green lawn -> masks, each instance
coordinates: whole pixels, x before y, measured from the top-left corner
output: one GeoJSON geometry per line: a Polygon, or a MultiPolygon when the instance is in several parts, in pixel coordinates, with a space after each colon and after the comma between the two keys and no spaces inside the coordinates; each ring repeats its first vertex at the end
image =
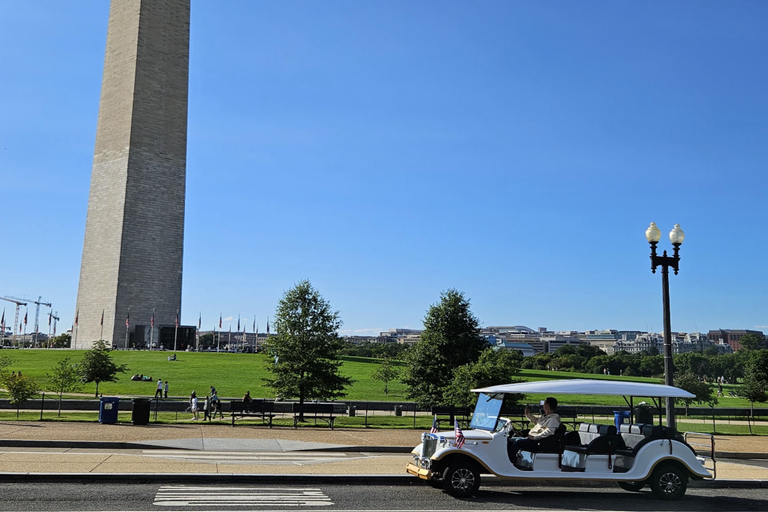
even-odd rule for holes
{"type": "MultiPolygon", "coordinates": [[[[222,398],[239,398],[248,390],[253,398],[274,398],[274,392],[264,384],[263,379],[270,377],[267,367],[274,362],[264,354],[198,353],[178,352],[176,361],[167,361],[170,352],[142,351],[112,351],[115,362],[128,365],[129,371],[120,375],[117,382],[102,383],[99,388],[100,395],[153,396],[157,378],[170,381],[169,396],[188,397],[193,389],[200,396],[205,396],[211,385],[215,386],[222,398]],[[139,382],[129,380],[132,374],[144,374],[152,377],[154,382],[139,382]]],[[[343,373],[355,381],[347,390],[347,400],[393,401],[406,401],[405,386],[398,382],[389,382],[389,395],[384,395],[384,384],[369,377],[378,368],[377,359],[352,358],[344,361],[343,373]]],[[[69,356],[76,361],[81,359],[84,351],[62,350],[27,349],[23,350],[3,350],[0,355],[11,357],[15,361],[7,370],[18,371],[37,379],[43,390],[50,391],[46,375],[57,362],[64,357],[69,356]]],[[[538,380],[582,378],[652,382],[661,383],[660,379],[596,375],[567,372],[532,370],[523,370],[518,378],[524,380],[538,380]]],[[[620,397],[603,396],[563,395],[557,397],[562,405],[625,405],[620,397]]],[[[719,398],[718,407],[737,408],[749,408],[749,400],[726,397],[719,398]]],[[[95,384],[89,384],[82,387],[81,393],[95,394],[95,384]]],[[[525,400],[536,404],[545,395],[529,395],[525,400]]],[[[725,385],[726,394],[736,386],[725,385]]]]}

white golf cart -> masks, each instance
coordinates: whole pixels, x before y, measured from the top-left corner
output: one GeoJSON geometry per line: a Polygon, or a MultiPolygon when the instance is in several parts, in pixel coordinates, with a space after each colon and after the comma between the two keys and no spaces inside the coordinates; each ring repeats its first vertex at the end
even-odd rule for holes
{"type": "Polygon", "coordinates": [[[659,499],[676,500],[684,495],[689,479],[713,479],[715,474],[713,441],[710,435],[710,457],[698,457],[690,444],[672,428],[651,423],[621,424],[618,432],[616,426],[584,422],[575,430],[566,433],[564,423],[553,436],[542,441],[537,452],[508,453],[508,448],[520,433],[513,421],[501,415],[506,396],[532,393],[555,396],[566,394],[623,396],[632,411],[634,398],[690,398],[695,396],[682,389],[664,385],[606,380],[575,379],[530,382],[495,386],[474,390],[479,396],[468,430],[464,430],[465,444],[460,448],[455,445],[455,431],[422,434],[422,443],[413,450],[413,460],[405,470],[456,497],[467,497],[476,493],[480,485],[481,473],[512,480],[527,480],[572,481],[576,480],[613,481],[625,490],[639,491],[647,484],[659,499]]]}

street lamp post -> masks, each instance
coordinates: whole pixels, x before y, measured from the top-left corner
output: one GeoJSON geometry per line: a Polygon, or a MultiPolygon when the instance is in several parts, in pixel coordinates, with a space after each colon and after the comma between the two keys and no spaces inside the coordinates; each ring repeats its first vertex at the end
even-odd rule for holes
{"type": "MultiPolygon", "coordinates": [[[[661,256],[657,255],[656,248],[662,233],[653,221],[646,231],[646,237],[651,247],[651,270],[655,274],[657,266],[661,266],[663,299],[664,351],[665,385],[674,386],[673,375],[674,369],[672,351],[669,290],[669,268],[671,267],[676,275],[678,274],[680,257],[679,249],[686,235],[677,223],[669,234],[670,241],[674,248],[673,256],[668,256],[665,250],[661,256]]],[[[670,427],[676,428],[676,423],[674,409],[674,398],[668,398],[666,402],[666,410],[667,422],[670,427]]]]}

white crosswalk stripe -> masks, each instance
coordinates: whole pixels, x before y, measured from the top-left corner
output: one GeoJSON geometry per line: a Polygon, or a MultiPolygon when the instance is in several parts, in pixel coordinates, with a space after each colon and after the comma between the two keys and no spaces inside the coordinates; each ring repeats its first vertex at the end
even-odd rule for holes
{"type": "Polygon", "coordinates": [[[350,456],[344,453],[332,452],[236,452],[228,451],[224,452],[204,451],[172,450],[150,450],[144,452],[144,456],[148,457],[207,462],[215,463],[262,464],[266,465],[275,464],[309,465],[330,462],[337,462],[341,460],[351,460],[359,458],[365,458],[365,456],[350,456]]]}
{"type": "Polygon", "coordinates": [[[155,497],[154,505],[170,507],[214,507],[218,509],[224,507],[315,507],[329,506],[335,504],[320,489],[310,488],[275,488],[263,487],[259,488],[243,487],[177,486],[162,486],[158,491],[155,497]]]}

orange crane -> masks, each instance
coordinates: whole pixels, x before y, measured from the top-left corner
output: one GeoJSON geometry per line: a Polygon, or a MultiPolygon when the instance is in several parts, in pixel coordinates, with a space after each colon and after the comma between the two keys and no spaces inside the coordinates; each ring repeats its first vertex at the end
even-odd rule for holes
{"type": "Polygon", "coordinates": [[[14,303],[16,304],[15,313],[15,318],[12,330],[12,344],[15,345],[16,332],[16,328],[18,324],[19,316],[19,311],[21,306],[27,306],[27,303],[13,298],[7,297],[0,297],[0,300],[3,300],[14,303]]]}

